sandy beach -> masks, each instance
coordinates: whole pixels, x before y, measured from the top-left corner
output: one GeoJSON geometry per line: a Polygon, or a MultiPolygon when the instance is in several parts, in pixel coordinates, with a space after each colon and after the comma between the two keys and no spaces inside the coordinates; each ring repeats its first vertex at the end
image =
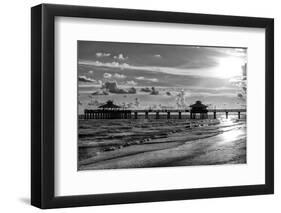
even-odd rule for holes
{"type": "Polygon", "coordinates": [[[192,120],[178,119],[161,119],[157,120],[153,119],[107,120],[79,120],[79,134],[78,149],[79,155],[78,170],[111,169],[159,167],[176,166],[206,165],[229,164],[246,163],[246,121],[232,118],[228,119],[219,119],[192,120]]]}

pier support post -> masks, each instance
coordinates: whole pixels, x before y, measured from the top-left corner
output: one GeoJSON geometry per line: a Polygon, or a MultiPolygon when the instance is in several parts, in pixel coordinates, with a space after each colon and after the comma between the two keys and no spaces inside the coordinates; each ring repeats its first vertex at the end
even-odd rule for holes
{"type": "Polygon", "coordinates": [[[145,119],[148,119],[148,111],[146,111],[145,114],[145,119]]]}
{"type": "Polygon", "coordinates": [[[204,113],[204,115],[203,119],[208,119],[208,113],[204,113]]]}
{"type": "Polygon", "coordinates": [[[137,119],[138,119],[138,112],[134,112],[134,118],[137,119]]]}
{"type": "Polygon", "coordinates": [[[216,119],[216,112],[214,112],[213,115],[214,119],[216,119]]]}
{"type": "Polygon", "coordinates": [[[159,112],[156,112],[156,119],[159,119],[159,112]]]}
{"type": "Polygon", "coordinates": [[[228,112],[226,112],[226,119],[228,119],[228,112]]]}
{"type": "Polygon", "coordinates": [[[170,119],[170,112],[167,112],[167,119],[170,119]]]}
{"type": "Polygon", "coordinates": [[[238,112],[238,119],[240,119],[241,115],[240,117],[240,112],[238,112]]]}
{"type": "Polygon", "coordinates": [[[181,112],[179,112],[178,117],[179,119],[183,118],[181,116],[181,112]]]}

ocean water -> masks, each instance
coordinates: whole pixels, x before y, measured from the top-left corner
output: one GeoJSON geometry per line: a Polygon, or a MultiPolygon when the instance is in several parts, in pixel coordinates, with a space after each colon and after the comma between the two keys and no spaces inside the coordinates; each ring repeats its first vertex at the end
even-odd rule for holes
{"type": "Polygon", "coordinates": [[[217,119],[191,120],[186,118],[178,119],[173,119],[176,115],[172,116],[170,120],[166,118],[164,113],[160,119],[149,118],[151,119],[134,119],[90,120],[79,120],[78,139],[78,170],[104,169],[139,168],[156,167],[179,166],[209,165],[246,163],[246,120],[244,115],[238,120],[236,114],[230,114],[226,120],[225,114],[219,114],[217,119]]]}

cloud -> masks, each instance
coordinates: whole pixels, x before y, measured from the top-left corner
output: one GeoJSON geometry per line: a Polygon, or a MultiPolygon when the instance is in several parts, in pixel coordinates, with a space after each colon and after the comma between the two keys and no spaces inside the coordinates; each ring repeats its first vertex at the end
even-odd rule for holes
{"type": "Polygon", "coordinates": [[[92,73],[95,71],[91,70],[87,72],[90,74],[94,74],[92,73]]]}
{"type": "Polygon", "coordinates": [[[91,88],[96,87],[96,85],[90,84],[79,84],[78,87],[81,88],[91,88]]]}
{"type": "Polygon", "coordinates": [[[135,78],[138,80],[142,80],[146,79],[142,76],[138,77],[135,78]]]}
{"type": "Polygon", "coordinates": [[[85,76],[79,76],[78,79],[80,82],[87,82],[90,83],[95,82],[97,81],[93,79],[85,76]]]}
{"type": "Polygon", "coordinates": [[[113,57],[115,59],[124,60],[128,59],[128,57],[124,57],[124,55],[122,53],[118,55],[113,57]]]}
{"type": "Polygon", "coordinates": [[[101,88],[106,90],[111,93],[122,94],[134,94],[136,93],[136,89],[132,87],[127,90],[126,89],[118,88],[118,85],[116,81],[108,81],[104,83],[101,88]]]}
{"type": "Polygon", "coordinates": [[[100,80],[98,80],[98,83],[101,87],[102,85],[102,81],[100,80]]]}
{"type": "Polygon", "coordinates": [[[182,68],[175,67],[171,67],[151,66],[139,66],[131,65],[126,63],[112,62],[105,62],[84,60],[79,60],[78,64],[83,65],[89,65],[99,67],[114,68],[118,68],[122,70],[125,69],[136,70],[140,70],[154,72],[159,72],[176,75],[183,75],[188,76],[192,75],[197,76],[207,76],[214,77],[214,74],[208,69],[200,69],[194,68],[180,67],[182,68]]]}
{"type": "Polygon", "coordinates": [[[240,98],[243,98],[243,95],[240,93],[239,93],[236,95],[240,98]]]}
{"type": "Polygon", "coordinates": [[[82,60],[78,62],[79,64],[84,65],[90,65],[99,67],[114,68],[119,68],[121,69],[130,68],[130,65],[126,63],[121,63],[113,61],[114,62],[107,62],[103,63],[105,62],[95,61],[86,61],[82,60]]]}
{"type": "Polygon", "coordinates": [[[115,73],[114,76],[114,78],[122,79],[126,78],[126,75],[115,73]]]}
{"type": "Polygon", "coordinates": [[[137,84],[137,82],[133,81],[132,79],[131,81],[127,81],[126,84],[132,86],[136,86],[137,84]]]}
{"type": "Polygon", "coordinates": [[[104,73],[103,77],[106,78],[111,78],[112,76],[112,74],[108,73],[104,73]]]}
{"type": "Polygon", "coordinates": [[[127,76],[122,74],[116,73],[113,75],[110,73],[104,73],[103,77],[107,79],[114,78],[119,79],[123,79],[127,77],[127,76]]]}
{"type": "Polygon", "coordinates": [[[96,53],[96,56],[99,57],[108,57],[112,54],[108,53],[105,53],[100,52],[96,53]]]}
{"type": "Polygon", "coordinates": [[[154,82],[158,82],[159,80],[156,78],[146,78],[142,76],[138,76],[140,77],[136,77],[135,79],[140,80],[150,81],[154,82]]]}
{"type": "Polygon", "coordinates": [[[220,51],[230,56],[239,57],[245,58],[246,61],[247,55],[247,48],[230,48],[222,49],[224,48],[217,50],[220,51]]]}
{"type": "Polygon", "coordinates": [[[160,81],[156,78],[147,78],[148,81],[156,82],[160,81]]]}
{"type": "Polygon", "coordinates": [[[159,58],[163,57],[159,54],[155,54],[154,57],[159,58]]]}
{"type": "Polygon", "coordinates": [[[156,90],[155,87],[152,87],[152,90],[150,94],[153,95],[158,95],[159,93],[160,92],[156,90]]]}

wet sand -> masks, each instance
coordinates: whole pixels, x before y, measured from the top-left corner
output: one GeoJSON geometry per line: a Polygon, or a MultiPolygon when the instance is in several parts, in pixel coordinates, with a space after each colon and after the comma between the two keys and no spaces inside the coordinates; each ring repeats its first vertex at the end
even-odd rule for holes
{"type": "Polygon", "coordinates": [[[231,164],[246,163],[246,122],[242,120],[229,119],[213,120],[198,120],[194,121],[173,119],[169,120],[162,119],[158,120],[153,119],[151,120],[135,120],[99,120],[79,121],[79,138],[78,147],[79,155],[78,170],[107,169],[134,168],[156,167],[179,166],[204,165],[231,164]]]}

